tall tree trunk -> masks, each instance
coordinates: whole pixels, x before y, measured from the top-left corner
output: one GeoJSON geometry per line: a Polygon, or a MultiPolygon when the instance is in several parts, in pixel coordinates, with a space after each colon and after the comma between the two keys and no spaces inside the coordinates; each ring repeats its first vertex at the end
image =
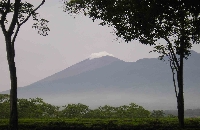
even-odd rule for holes
{"type": "Polygon", "coordinates": [[[178,78],[179,76],[178,87],[179,87],[178,100],[177,99],[178,103],[178,115],[179,123],[181,128],[184,128],[184,102],[183,87],[183,56],[180,56],[180,66],[178,74],[179,75],[178,78]]]}
{"type": "Polygon", "coordinates": [[[11,83],[10,98],[11,99],[10,104],[10,130],[18,130],[18,118],[17,103],[17,82],[16,69],[14,60],[10,61],[8,62],[10,62],[9,65],[10,75],[11,83]]]}
{"type": "Polygon", "coordinates": [[[181,29],[180,34],[181,32],[180,43],[180,49],[179,47],[180,51],[179,49],[180,55],[180,63],[178,71],[178,85],[179,89],[178,98],[178,115],[179,123],[181,128],[184,128],[184,97],[183,92],[184,94],[183,88],[184,84],[183,83],[183,65],[184,53],[185,55],[184,50],[186,42],[185,44],[186,40],[187,41],[185,37],[185,24],[184,11],[181,13],[183,14],[181,18],[181,29]]]}
{"type": "Polygon", "coordinates": [[[12,38],[8,37],[6,39],[7,56],[7,58],[9,67],[10,75],[11,84],[10,97],[10,121],[9,119],[10,130],[18,130],[18,119],[17,102],[17,79],[15,63],[14,59],[15,55],[14,53],[14,49],[11,45],[11,39],[12,38]]]}
{"type": "Polygon", "coordinates": [[[183,83],[183,67],[184,51],[185,44],[184,41],[184,33],[182,33],[182,35],[180,47],[180,65],[178,71],[178,85],[179,89],[178,98],[178,115],[179,123],[181,128],[184,128],[184,97],[183,92],[184,94],[183,88],[184,84],[183,83]]]}

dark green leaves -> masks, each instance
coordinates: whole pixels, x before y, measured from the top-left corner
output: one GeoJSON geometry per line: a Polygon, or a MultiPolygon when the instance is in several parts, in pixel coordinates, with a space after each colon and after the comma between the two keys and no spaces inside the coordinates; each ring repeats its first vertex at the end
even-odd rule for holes
{"type": "Polygon", "coordinates": [[[37,30],[38,30],[38,34],[45,36],[48,35],[48,31],[50,31],[50,30],[47,25],[47,23],[50,21],[43,19],[39,19],[41,20],[37,20],[36,23],[33,24],[32,28],[33,28],[37,30]]]}

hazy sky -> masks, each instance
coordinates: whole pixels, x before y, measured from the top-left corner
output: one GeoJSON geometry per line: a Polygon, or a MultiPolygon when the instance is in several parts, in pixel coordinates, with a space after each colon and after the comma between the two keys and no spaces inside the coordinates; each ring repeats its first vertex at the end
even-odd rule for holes
{"type": "MultiPolygon", "coordinates": [[[[87,17],[79,15],[74,19],[73,17],[62,11],[62,3],[58,0],[46,0],[45,4],[37,11],[42,17],[50,21],[48,25],[51,30],[48,36],[44,37],[37,34],[37,31],[31,28],[33,22],[31,17],[28,22],[23,25],[20,30],[15,44],[16,55],[15,60],[17,69],[18,85],[19,87],[23,87],[53,74],[87,58],[89,58],[92,53],[106,52],[116,57],[125,61],[135,61],[139,59],[144,58],[156,57],[159,55],[155,53],[148,54],[152,49],[152,47],[141,44],[135,41],[129,43],[121,42],[119,45],[119,41],[115,41],[116,36],[111,33],[113,28],[103,27],[98,25],[99,21],[93,22],[87,17]]],[[[8,66],[6,56],[6,50],[4,37],[2,31],[0,31],[0,80],[0,91],[6,90],[10,89],[10,83],[8,66]]],[[[31,2],[35,6],[39,4],[41,0],[27,0],[27,2],[31,2]]],[[[196,45],[194,49],[195,51],[200,52],[200,46],[196,45]]]]}

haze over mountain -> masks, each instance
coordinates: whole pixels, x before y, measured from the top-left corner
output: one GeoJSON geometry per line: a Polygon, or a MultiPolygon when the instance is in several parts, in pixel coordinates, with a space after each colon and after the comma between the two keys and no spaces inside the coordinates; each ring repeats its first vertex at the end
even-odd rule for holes
{"type": "MultiPolygon", "coordinates": [[[[70,103],[81,103],[86,104],[92,107],[108,104],[109,105],[116,106],[128,104],[132,102],[136,103],[150,110],[155,109],[176,109],[176,101],[172,79],[172,73],[169,64],[166,62],[161,61],[156,58],[148,58],[141,59],[135,62],[125,62],[121,60],[116,58],[112,55],[105,52],[102,52],[101,56],[97,53],[82,61],[55,74],[27,86],[18,88],[18,98],[28,98],[39,97],[43,98],[47,102],[57,105],[64,105],[70,103]]],[[[200,101],[198,100],[200,97],[200,86],[199,88],[200,80],[200,68],[199,70],[200,62],[200,54],[193,51],[191,51],[191,55],[188,60],[185,60],[184,69],[184,76],[185,108],[200,108],[200,101]]],[[[1,93],[9,93],[9,91],[5,91],[1,93]]]]}

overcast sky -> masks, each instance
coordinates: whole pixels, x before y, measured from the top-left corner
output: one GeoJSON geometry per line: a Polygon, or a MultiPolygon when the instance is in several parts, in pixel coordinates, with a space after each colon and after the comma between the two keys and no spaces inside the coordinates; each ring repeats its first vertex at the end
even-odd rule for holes
{"type": "MultiPolygon", "coordinates": [[[[148,54],[152,49],[152,47],[141,44],[135,41],[128,43],[122,41],[119,45],[119,41],[115,40],[116,36],[111,33],[113,29],[112,28],[104,27],[98,25],[99,21],[93,22],[87,17],[79,15],[74,19],[73,17],[62,11],[62,3],[58,0],[46,0],[45,4],[37,11],[42,17],[50,21],[48,25],[51,30],[48,36],[44,37],[37,34],[37,31],[31,28],[33,22],[32,18],[26,23],[22,26],[17,37],[15,45],[16,55],[15,59],[17,70],[18,86],[21,87],[28,85],[44,78],[62,70],[72,65],[85,59],[90,57],[92,53],[106,52],[113,56],[125,61],[137,61],[138,59],[147,58],[157,57],[159,55],[155,53],[148,54]]],[[[6,56],[6,50],[4,37],[2,31],[0,31],[0,87],[0,91],[2,91],[10,89],[10,83],[8,66],[6,56]]],[[[27,2],[31,2],[35,6],[39,4],[41,0],[27,0],[27,2]]],[[[193,49],[198,52],[200,52],[200,46],[196,45],[193,49]]]]}

